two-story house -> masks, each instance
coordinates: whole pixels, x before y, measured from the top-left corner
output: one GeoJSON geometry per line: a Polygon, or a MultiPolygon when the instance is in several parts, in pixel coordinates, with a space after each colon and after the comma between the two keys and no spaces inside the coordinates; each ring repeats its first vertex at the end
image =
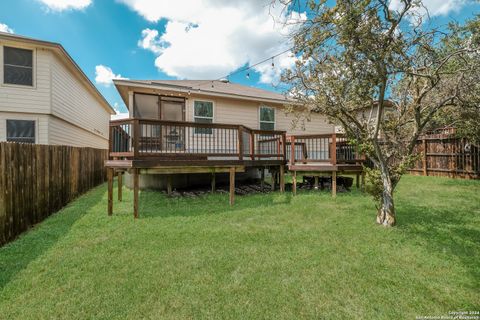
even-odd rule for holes
{"type": "Polygon", "coordinates": [[[6,33],[0,33],[0,141],[9,141],[44,144],[81,146],[108,149],[108,129],[110,117],[115,112],[72,58],[60,44],[6,33]]]}

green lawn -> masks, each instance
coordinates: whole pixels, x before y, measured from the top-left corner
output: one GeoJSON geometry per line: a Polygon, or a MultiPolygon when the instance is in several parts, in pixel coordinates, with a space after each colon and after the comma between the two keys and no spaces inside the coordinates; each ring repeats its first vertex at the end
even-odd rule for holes
{"type": "Polygon", "coordinates": [[[102,185],[83,196],[18,239],[0,249],[0,319],[51,319],[93,318],[102,319],[177,318],[278,319],[312,318],[331,319],[413,319],[417,316],[445,315],[452,310],[480,310],[480,181],[465,181],[440,178],[407,176],[400,183],[397,194],[398,227],[387,229],[374,224],[375,209],[369,197],[356,191],[332,199],[328,192],[299,192],[298,197],[278,193],[237,197],[235,207],[228,207],[228,195],[220,194],[193,199],[169,199],[157,192],[140,192],[141,219],[134,220],[131,213],[133,194],[125,189],[123,203],[115,203],[113,217],[106,216],[106,186],[102,185]]]}

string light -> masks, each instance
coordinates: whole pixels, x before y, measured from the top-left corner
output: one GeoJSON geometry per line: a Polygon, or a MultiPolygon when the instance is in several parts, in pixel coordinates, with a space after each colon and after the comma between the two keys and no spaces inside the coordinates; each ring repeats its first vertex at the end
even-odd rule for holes
{"type": "MultiPolygon", "coordinates": [[[[222,79],[227,78],[236,74],[245,72],[246,71],[250,70],[257,66],[265,63],[266,62],[271,61],[272,69],[274,66],[274,58],[286,53],[294,49],[294,47],[292,47],[272,56],[258,62],[249,66],[239,69],[225,76],[216,79],[214,79],[218,81],[222,79]]],[[[207,80],[203,83],[200,83],[195,86],[199,92],[200,91],[201,91],[200,87],[208,84],[208,82],[211,82],[211,87],[214,88],[214,86],[213,81],[207,80]]],[[[246,78],[249,79],[250,75],[249,71],[246,75],[246,78]]]]}

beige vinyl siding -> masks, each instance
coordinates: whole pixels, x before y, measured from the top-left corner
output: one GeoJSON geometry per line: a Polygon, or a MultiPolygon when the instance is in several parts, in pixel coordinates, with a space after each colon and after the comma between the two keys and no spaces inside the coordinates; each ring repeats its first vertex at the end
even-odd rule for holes
{"type": "Polygon", "coordinates": [[[297,135],[306,134],[325,134],[334,133],[334,126],[328,123],[326,117],[315,113],[310,114],[308,120],[303,117],[298,117],[294,114],[290,113],[286,114],[282,108],[277,110],[276,117],[276,130],[283,130],[287,131],[287,134],[293,134],[297,135]]]}
{"type": "Polygon", "coordinates": [[[35,49],[35,47],[18,44],[4,41],[0,41],[0,112],[14,112],[37,113],[50,113],[50,62],[52,54],[49,50],[35,49]],[[34,50],[33,55],[33,87],[13,85],[3,83],[3,46],[8,46],[34,50]]]}
{"type": "Polygon", "coordinates": [[[41,114],[29,114],[6,112],[0,112],[0,141],[6,141],[7,130],[6,125],[6,120],[31,120],[35,121],[35,137],[36,143],[41,144],[48,144],[48,120],[49,116],[41,114]]]}
{"type": "Polygon", "coordinates": [[[286,130],[288,134],[313,134],[334,133],[334,126],[328,123],[327,119],[323,116],[318,114],[311,114],[309,121],[298,121],[297,125],[293,126],[295,114],[286,114],[284,110],[284,106],[276,105],[271,105],[263,103],[221,98],[192,96],[187,100],[186,107],[186,121],[194,121],[193,116],[193,106],[195,100],[206,101],[212,101],[214,105],[214,123],[241,124],[254,129],[259,129],[260,125],[259,116],[259,109],[261,105],[275,108],[275,130],[286,130]]]}
{"type": "Polygon", "coordinates": [[[105,139],[108,139],[108,127],[110,115],[79,79],[54,55],[52,55],[52,114],[78,126],[86,130],[89,134],[84,134],[80,137],[74,138],[78,141],[71,141],[76,145],[82,143],[86,145],[103,145],[105,139]],[[82,142],[83,137],[88,137],[88,140],[82,142]]]}
{"type": "Polygon", "coordinates": [[[50,115],[48,124],[49,138],[49,144],[56,145],[67,145],[83,147],[91,147],[95,148],[108,149],[108,138],[104,138],[97,135],[81,128],[71,124],[61,119],[51,116],[50,115]]]}

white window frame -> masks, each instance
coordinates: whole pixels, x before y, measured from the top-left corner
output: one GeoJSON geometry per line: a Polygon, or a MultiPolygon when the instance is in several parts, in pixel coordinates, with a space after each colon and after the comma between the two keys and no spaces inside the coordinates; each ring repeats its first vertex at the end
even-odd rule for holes
{"type": "MultiPolygon", "coordinates": [[[[210,119],[212,120],[212,124],[215,123],[215,103],[213,100],[203,99],[195,99],[193,100],[192,111],[192,118],[193,122],[197,122],[194,120],[197,118],[206,119],[210,119]],[[208,117],[198,116],[195,115],[195,102],[208,102],[212,104],[212,117],[208,117]]],[[[194,131],[194,135],[201,135],[206,133],[195,133],[195,129],[194,131]]],[[[213,134],[213,130],[212,128],[212,133],[211,133],[208,135],[213,134]]]]}
{"type": "Polygon", "coordinates": [[[261,123],[273,123],[273,130],[276,130],[276,121],[277,117],[276,114],[276,109],[275,107],[271,107],[266,105],[260,105],[258,109],[259,129],[261,130],[261,123]],[[273,109],[274,115],[274,121],[262,121],[261,118],[261,110],[262,108],[266,108],[273,109]]]}
{"type": "Polygon", "coordinates": [[[37,55],[37,51],[35,47],[27,46],[19,44],[6,42],[0,45],[0,85],[4,87],[9,87],[23,89],[36,89],[36,77],[37,55]],[[20,49],[24,49],[32,51],[32,85],[28,85],[10,84],[4,82],[4,47],[16,48],[20,49]]]}

